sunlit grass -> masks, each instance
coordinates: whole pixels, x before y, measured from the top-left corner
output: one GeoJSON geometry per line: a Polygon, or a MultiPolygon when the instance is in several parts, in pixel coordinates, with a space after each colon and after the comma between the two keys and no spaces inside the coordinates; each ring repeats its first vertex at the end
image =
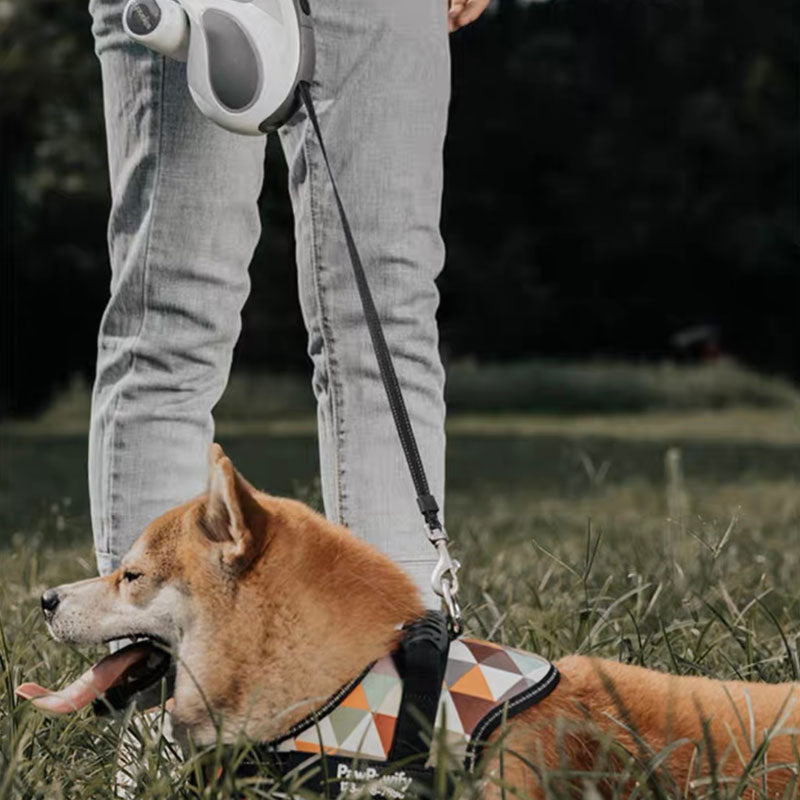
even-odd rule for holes
{"type": "MultiPolygon", "coordinates": [[[[455,466],[446,517],[456,553],[463,563],[462,579],[467,625],[473,634],[533,650],[553,660],[578,651],[681,674],[774,681],[795,680],[799,674],[800,480],[780,443],[765,441],[755,449],[733,440],[728,449],[703,451],[702,440],[684,430],[684,451],[657,439],[642,456],[636,437],[592,441],[529,438],[524,445],[506,439],[450,443],[469,466],[473,448],[487,459],[468,483],[455,466]],[[495,480],[505,469],[517,472],[515,482],[495,480]]],[[[27,679],[58,686],[78,674],[99,652],[51,642],[38,613],[38,596],[46,586],[93,575],[94,566],[87,533],[64,500],[55,497],[33,524],[27,521],[0,555],[0,797],[105,798],[113,796],[116,774],[127,773],[136,797],[263,797],[302,792],[303,772],[290,776],[289,784],[269,788],[250,779],[237,783],[229,770],[201,769],[202,759],[228,764],[243,753],[214,750],[181,758],[159,735],[161,720],[132,712],[122,719],[103,721],[86,712],[69,718],[48,718],[13,698],[12,688],[27,679]]],[[[547,796],[678,797],[764,797],[764,777],[779,766],[764,762],[761,731],[748,752],[716,754],[716,771],[706,775],[710,756],[703,741],[696,742],[695,780],[676,787],[664,767],[668,753],[625,753],[608,741],[592,774],[545,774],[547,796]],[[725,778],[723,766],[737,763],[738,778],[725,778]]],[[[455,774],[456,784],[466,797],[478,790],[471,777],[455,774]]],[[[319,502],[313,489],[304,488],[303,498],[319,502]]]]}
{"type": "MultiPolygon", "coordinates": [[[[757,373],[729,359],[702,364],[535,360],[480,365],[464,359],[448,364],[445,391],[450,417],[477,414],[549,415],[549,427],[564,423],[564,413],[601,416],[653,412],[698,412],[723,409],[800,410],[800,392],[786,380],[757,373]]],[[[257,429],[282,432],[310,432],[313,428],[315,405],[308,374],[235,371],[214,413],[219,429],[232,432],[257,429]]],[[[90,389],[83,377],[77,376],[56,395],[49,407],[36,420],[0,420],[0,430],[53,434],[84,433],[89,425],[90,389]]],[[[762,413],[752,419],[763,421],[768,417],[762,413]]],[[[509,419],[512,426],[519,431],[519,424],[509,419]]]]}

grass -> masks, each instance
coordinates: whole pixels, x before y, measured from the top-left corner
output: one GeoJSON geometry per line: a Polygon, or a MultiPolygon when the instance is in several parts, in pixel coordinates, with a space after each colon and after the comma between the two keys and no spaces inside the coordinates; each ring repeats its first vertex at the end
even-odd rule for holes
{"type": "MultiPolygon", "coordinates": [[[[790,404],[760,405],[707,411],[671,410],[608,416],[453,415],[449,438],[447,518],[456,553],[463,563],[462,582],[467,624],[473,634],[532,649],[552,659],[574,652],[591,653],[676,673],[774,681],[795,680],[800,672],[800,588],[800,453],[797,420],[790,404]]],[[[117,768],[129,772],[139,798],[236,796],[229,776],[192,786],[198,757],[180,763],[158,735],[159,723],[135,713],[109,723],[86,714],[50,720],[13,699],[12,688],[27,679],[57,684],[83,670],[93,653],[51,642],[40,619],[37,597],[46,586],[95,574],[85,505],[85,437],[6,427],[0,436],[0,739],[0,797],[109,798],[117,768]]],[[[315,444],[307,425],[269,426],[257,420],[229,420],[223,444],[250,479],[273,491],[298,495],[319,503],[314,484],[315,444]]],[[[660,797],[763,797],[764,765],[756,739],[750,752],[721,754],[742,764],[742,783],[726,781],[720,768],[709,778],[681,788],[647,774],[658,756],[623,756],[612,775],[547,776],[548,797],[567,797],[576,784],[578,794],[594,798],[604,776],[614,796],[660,797]]],[[[262,797],[270,794],[251,785],[238,787],[241,796],[262,797]]],[[[709,757],[702,741],[697,743],[697,770],[709,757]]],[[[455,776],[467,796],[476,788],[467,778],[455,776]]]]}
{"type": "MultiPolygon", "coordinates": [[[[495,413],[550,414],[562,419],[565,414],[616,415],[623,413],[695,411],[743,408],[769,410],[800,408],[800,392],[785,380],[756,373],[729,359],[702,365],[681,365],[673,363],[575,362],[533,360],[487,365],[466,360],[453,362],[447,369],[446,398],[450,414],[495,413]]],[[[316,412],[308,378],[304,375],[262,372],[235,372],[215,412],[216,423],[224,429],[276,426],[281,430],[310,430],[316,412]]],[[[56,396],[47,411],[34,420],[0,421],[0,429],[41,433],[85,433],[89,416],[90,389],[78,376],[56,396]]]]}
{"type": "Polygon", "coordinates": [[[796,406],[800,396],[792,385],[780,378],[770,378],[747,369],[733,361],[722,359],[716,362],[702,365],[680,365],[668,362],[654,364],[604,361],[592,362],[525,361],[513,363],[490,365],[462,362],[452,365],[448,371],[448,408],[455,412],[489,412],[610,413],[669,410],[717,409],[743,406],[769,408],[796,406]]]}

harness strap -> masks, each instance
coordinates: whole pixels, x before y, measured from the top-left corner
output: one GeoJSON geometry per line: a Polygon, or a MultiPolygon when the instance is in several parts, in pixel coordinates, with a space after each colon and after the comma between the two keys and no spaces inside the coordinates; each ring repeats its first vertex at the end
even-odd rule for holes
{"type": "Polygon", "coordinates": [[[391,749],[386,757],[388,762],[410,764],[421,760],[423,766],[427,759],[428,749],[425,738],[433,735],[448,658],[449,644],[446,622],[440,612],[428,611],[425,616],[408,626],[394,656],[395,663],[403,682],[403,694],[391,749]]]}
{"type": "Polygon", "coordinates": [[[316,135],[334,195],[363,311],[394,422],[417,495],[417,503],[428,530],[428,537],[439,553],[439,564],[432,581],[436,592],[445,598],[450,618],[451,631],[455,636],[461,631],[460,612],[454,596],[458,586],[455,573],[458,563],[451,561],[446,549],[447,536],[439,519],[439,506],[430,489],[406,406],[377,310],[328,157],[308,83],[300,81],[298,90],[316,135]]]}

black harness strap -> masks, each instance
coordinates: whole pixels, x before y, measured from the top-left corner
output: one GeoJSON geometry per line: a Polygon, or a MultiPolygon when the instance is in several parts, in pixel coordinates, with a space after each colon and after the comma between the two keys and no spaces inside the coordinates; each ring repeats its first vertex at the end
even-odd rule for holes
{"type": "MultiPolygon", "coordinates": [[[[262,777],[266,783],[297,796],[290,783],[302,777],[304,789],[332,797],[343,797],[359,791],[381,800],[404,797],[413,783],[412,795],[428,800],[453,796],[455,787],[449,772],[445,777],[445,787],[440,785],[436,765],[431,763],[432,745],[437,734],[436,721],[448,667],[451,643],[448,634],[448,623],[441,611],[428,611],[425,615],[404,627],[402,637],[392,656],[403,687],[390,747],[385,757],[327,752],[317,754],[301,749],[280,750],[279,745],[319,724],[336,709],[365,678],[375,664],[371,664],[355,678],[343,685],[318,709],[307,716],[278,738],[255,745],[234,769],[239,777],[262,777]]],[[[543,677],[505,701],[497,701],[467,734],[464,768],[470,773],[475,770],[492,733],[508,719],[543,700],[558,685],[559,673],[551,663],[543,677]]],[[[324,745],[320,734],[319,745],[324,745]]]]}
{"type": "Polygon", "coordinates": [[[333,191],[361,303],[382,379],[395,424],[416,491],[418,505],[429,531],[429,537],[434,544],[446,536],[438,516],[439,506],[430,491],[427,479],[395,369],[365,272],[327,154],[308,84],[302,81],[298,88],[316,135],[333,191]]]}
{"type": "Polygon", "coordinates": [[[429,750],[424,737],[433,735],[449,652],[449,638],[446,620],[440,612],[428,611],[425,616],[409,625],[394,655],[395,664],[403,681],[403,694],[392,745],[386,759],[390,763],[398,762],[413,763],[418,760],[425,764],[429,750]]]}

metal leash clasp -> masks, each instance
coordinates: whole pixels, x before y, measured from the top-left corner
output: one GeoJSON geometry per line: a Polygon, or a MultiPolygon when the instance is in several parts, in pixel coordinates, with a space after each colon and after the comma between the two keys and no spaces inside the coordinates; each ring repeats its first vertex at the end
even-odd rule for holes
{"type": "Polygon", "coordinates": [[[456,596],[459,588],[457,572],[460,567],[459,561],[451,558],[447,546],[447,537],[444,531],[440,529],[436,531],[429,531],[429,538],[437,550],[438,560],[431,576],[431,585],[435,593],[444,600],[445,606],[447,611],[450,634],[454,638],[460,635],[463,629],[461,610],[456,596]]]}

